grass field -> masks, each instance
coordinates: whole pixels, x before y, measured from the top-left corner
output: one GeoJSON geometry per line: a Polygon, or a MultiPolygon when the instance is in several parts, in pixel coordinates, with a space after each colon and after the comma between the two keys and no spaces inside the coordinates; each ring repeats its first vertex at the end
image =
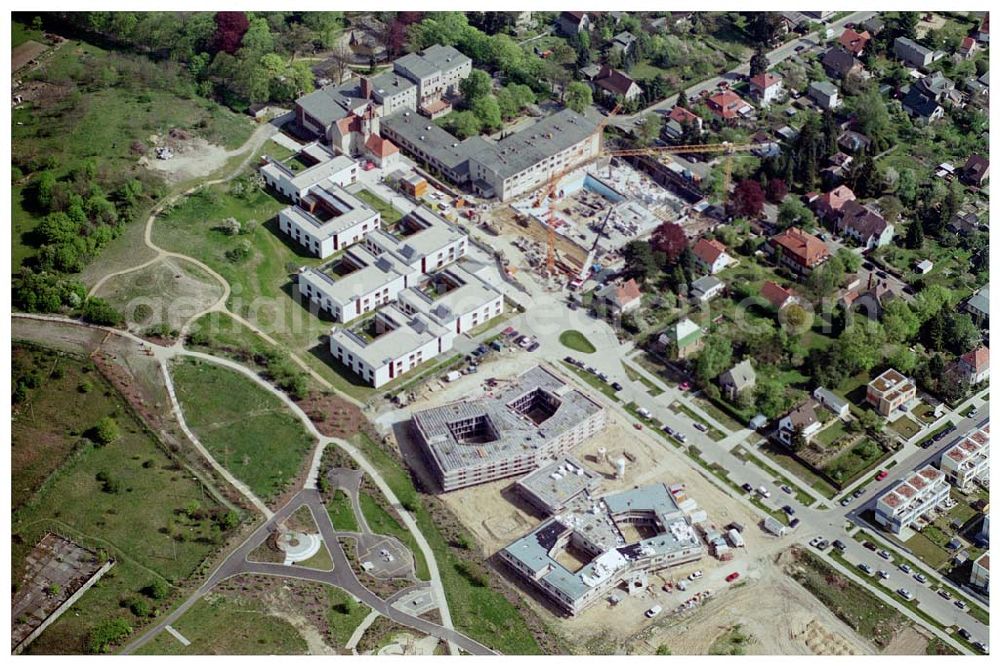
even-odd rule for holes
{"type": "MultiPolygon", "coordinates": [[[[129,600],[145,596],[141,590],[158,579],[177,584],[189,577],[221,541],[221,533],[214,519],[222,510],[184,468],[169,458],[138,421],[131,416],[118,394],[95,372],[83,372],[90,363],[64,356],[59,362],[67,382],[89,382],[91,387],[85,395],[57,380],[45,382],[32,394],[33,428],[25,431],[16,420],[13,429],[13,451],[43,441],[72,441],[75,451],[56,465],[30,468],[37,492],[12,515],[12,580],[20,582],[26,554],[48,530],[56,531],[85,546],[115,558],[116,565],[65,614],[51,626],[29,647],[30,654],[83,653],[90,630],[103,620],[121,617],[136,627],[146,621],[128,610],[129,600]],[[122,436],[109,444],[98,447],[78,435],[90,429],[99,418],[110,415],[118,422],[122,436]]],[[[146,599],[155,610],[162,602],[146,599]]]]}
{"type": "Polygon", "coordinates": [[[358,532],[359,530],[358,522],[349,498],[342,490],[337,490],[331,500],[327,504],[327,508],[333,527],[339,531],[358,532]]]}
{"type": "Polygon", "coordinates": [[[837,616],[865,638],[882,649],[888,644],[896,630],[905,623],[905,618],[897,611],[837,571],[813,553],[801,550],[792,576],[837,616]]]}
{"type": "Polygon", "coordinates": [[[904,440],[908,440],[920,432],[920,427],[910,418],[904,416],[895,420],[889,427],[901,435],[904,440]]]}
{"type": "Polygon", "coordinates": [[[783,469],[789,472],[804,484],[820,492],[824,497],[831,499],[837,494],[837,490],[831,484],[794,458],[781,447],[771,442],[766,442],[758,449],[783,469]]]}
{"type": "MultiPolygon", "coordinates": [[[[139,173],[151,183],[159,179],[135,164],[138,156],[131,149],[134,142],[147,142],[150,135],[163,133],[172,128],[181,128],[227,148],[234,148],[245,142],[254,126],[248,117],[230,111],[207,99],[180,93],[175,73],[142,56],[109,52],[92,45],[71,40],[63,45],[34,77],[46,86],[43,98],[12,110],[12,146],[19,162],[45,161],[53,165],[53,171],[58,178],[79,167],[85,159],[95,159],[106,173],[139,173]]],[[[42,220],[23,193],[26,187],[19,182],[12,191],[12,264],[15,268],[36,253],[40,241],[33,232],[42,220]]]]}
{"type": "Polygon", "coordinates": [[[559,340],[562,345],[570,349],[586,354],[594,353],[596,349],[593,345],[581,332],[574,330],[567,330],[560,334],[559,340]]]}
{"type": "Polygon", "coordinates": [[[173,365],[171,372],[178,399],[188,425],[217,460],[251,488],[257,495],[266,500],[275,496],[295,477],[309,453],[314,442],[299,420],[289,412],[278,398],[236,372],[216,365],[192,361],[184,361],[173,365]]]}
{"type": "Polygon", "coordinates": [[[395,536],[410,550],[414,557],[417,577],[421,580],[430,580],[430,575],[426,560],[420,550],[412,533],[400,524],[397,520],[378,504],[376,500],[369,494],[362,492],[359,496],[359,503],[366,522],[372,532],[389,536],[395,536]]]}
{"type": "Polygon", "coordinates": [[[138,654],[153,655],[200,655],[307,654],[307,644],[295,628],[287,621],[269,614],[261,603],[248,599],[234,599],[217,595],[212,595],[200,600],[177,621],[172,626],[192,643],[186,647],[164,630],[140,650],[138,654]]]}
{"type": "Polygon", "coordinates": [[[402,214],[388,202],[374,193],[366,189],[361,189],[356,194],[357,197],[380,213],[383,226],[393,225],[402,218],[402,214]]]}
{"type": "Polygon", "coordinates": [[[329,609],[327,613],[327,621],[331,637],[336,646],[343,647],[348,641],[356,628],[369,613],[370,609],[366,606],[358,602],[348,594],[340,589],[331,587],[328,592],[329,598],[329,609]]]}

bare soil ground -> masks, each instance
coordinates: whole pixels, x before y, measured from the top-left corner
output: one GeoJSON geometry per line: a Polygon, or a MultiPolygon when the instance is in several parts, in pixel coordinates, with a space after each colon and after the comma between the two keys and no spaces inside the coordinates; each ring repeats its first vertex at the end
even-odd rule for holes
{"type": "Polygon", "coordinates": [[[16,72],[33,60],[47,51],[50,47],[44,44],[31,40],[29,40],[12,49],[11,56],[11,71],[16,72]]]}
{"type": "Polygon", "coordinates": [[[929,637],[923,633],[917,625],[909,625],[896,633],[888,645],[883,651],[883,654],[900,655],[920,655],[925,654],[929,641],[929,637]]]}
{"type": "Polygon", "coordinates": [[[175,138],[152,136],[148,139],[151,145],[167,145],[174,154],[170,159],[160,160],[153,154],[139,158],[139,164],[164,175],[169,183],[178,183],[204,177],[222,168],[228,159],[237,153],[239,149],[228,152],[224,147],[210,143],[201,137],[187,138],[175,138]]]}
{"type": "Polygon", "coordinates": [[[166,324],[172,328],[179,329],[190,319],[216,302],[222,295],[223,289],[217,280],[190,262],[166,257],[141,270],[113,277],[103,284],[96,295],[106,299],[114,306],[124,312],[127,326],[135,334],[157,324],[166,324]]]}

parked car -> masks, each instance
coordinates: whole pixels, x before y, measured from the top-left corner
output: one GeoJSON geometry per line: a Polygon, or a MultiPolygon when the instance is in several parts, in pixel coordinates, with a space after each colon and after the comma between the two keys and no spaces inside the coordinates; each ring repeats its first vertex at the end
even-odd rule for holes
{"type": "Polygon", "coordinates": [[[800,523],[801,522],[799,518],[794,518],[790,521],[789,526],[791,529],[795,529],[800,523]]]}
{"type": "Polygon", "coordinates": [[[753,486],[749,483],[743,483],[741,487],[743,490],[749,493],[753,492],[753,486]]]}
{"type": "Polygon", "coordinates": [[[886,571],[881,569],[877,571],[877,575],[880,579],[884,580],[888,580],[889,578],[889,573],[886,571]]]}
{"type": "Polygon", "coordinates": [[[659,605],[654,605],[645,612],[645,616],[648,618],[654,618],[662,612],[662,607],[659,605]]]}
{"type": "Polygon", "coordinates": [[[880,481],[886,478],[889,474],[887,470],[881,470],[876,476],[876,481],[880,481]]]}
{"type": "Polygon", "coordinates": [[[846,546],[841,540],[837,539],[832,542],[833,547],[842,553],[846,550],[846,546]]]}
{"type": "Polygon", "coordinates": [[[855,498],[859,498],[866,492],[866,488],[859,488],[851,495],[855,498]]]}
{"type": "Polygon", "coordinates": [[[786,514],[790,516],[795,514],[795,509],[789,505],[785,505],[781,508],[786,514]]]}
{"type": "Polygon", "coordinates": [[[922,584],[924,584],[927,582],[927,578],[922,574],[918,573],[914,575],[914,579],[918,582],[922,584]]]}
{"type": "Polygon", "coordinates": [[[691,580],[695,580],[701,578],[703,575],[703,571],[699,570],[696,571],[690,574],[689,579],[691,580]]]}
{"type": "Polygon", "coordinates": [[[683,391],[686,391],[690,389],[690,384],[688,381],[684,381],[679,385],[679,389],[683,391]]]}
{"type": "Polygon", "coordinates": [[[900,588],[896,591],[901,597],[908,601],[914,600],[914,596],[911,592],[904,588],[900,588]]]}
{"type": "Polygon", "coordinates": [[[633,427],[637,430],[642,430],[643,428],[642,424],[638,423],[633,423],[633,427]]]}
{"type": "Polygon", "coordinates": [[[886,560],[890,560],[890,556],[889,552],[883,549],[878,551],[878,555],[882,558],[886,560]]]}
{"type": "Polygon", "coordinates": [[[873,571],[872,567],[866,563],[858,563],[858,568],[863,572],[868,575],[872,575],[873,571]]]}
{"type": "Polygon", "coordinates": [[[805,51],[806,46],[801,44],[797,46],[796,46],[794,50],[797,53],[801,53],[804,49],[805,51]]]}
{"type": "Polygon", "coordinates": [[[729,583],[736,581],[740,576],[739,572],[734,572],[725,577],[725,581],[729,583]]]}
{"type": "Polygon", "coordinates": [[[941,587],[938,591],[938,595],[947,600],[951,600],[951,595],[946,589],[942,588],[941,587]]]}
{"type": "Polygon", "coordinates": [[[960,628],[958,632],[959,636],[966,640],[971,640],[972,636],[970,632],[966,629],[964,628],[960,628]]]}
{"type": "Polygon", "coordinates": [[[781,485],[781,490],[787,494],[792,494],[792,489],[787,485],[781,485]]]}
{"type": "Polygon", "coordinates": [[[907,574],[911,573],[911,569],[908,564],[903,563],[905,564],[900,565],[899,568],[903,573],[907,574]]]}
{"type": "Polygon", "coordinates": [[[527,351],[529,352],[533,352],[537,350],[540,346],[540,342],[536,341],[527,347],[527,351]]]}
{"type": "Polygon", "coordinates": [[[693,422],[694,427],[700,431],[702,432],[706,432],[708,430],[707,426],[700,422],[693,422]]]}
{"type": "Polygon", "coordinates": [[[877,551],[877,546],[873,543],[869,541],[866,541],[862,544],[864,548],[873,552],[877,551]]]}
{"type": "Polygon", "coordinates": [[[849,503],[850,504],[852,498],[848,497],[844,497],[840,502],[840,506],[846,507],[849,503]]]}
{"type": "Polygon", "coordinates": [[[989,654],[989,646],[981,641],[975,641],[972,646],[984,654],[989,654]]]}
{"type": "Polygon", "coordinates": [[[616,391],[620,391],[624,388],[623,387],[620,383],[616,381],[611,384],[612,388],[616,391]]]}
{"type": "Polygon", "coordinates": [[[958,608],[962,610],[965,610],[967,606],[965,602],[961,600],[955,600],[954,605],[958,608]]]}

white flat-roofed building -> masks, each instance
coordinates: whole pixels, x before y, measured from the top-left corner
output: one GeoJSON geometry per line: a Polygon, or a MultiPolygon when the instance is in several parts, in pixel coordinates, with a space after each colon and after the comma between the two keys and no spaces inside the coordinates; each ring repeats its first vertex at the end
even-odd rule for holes
{"type": "Polygon", "coordinates": [[[349,250],[331,264],[317,268],[309,268],[299,274],[299,291],[316,304],[320,310],[328,312],[338,322],[347,323],[381,306],[394,301],[401,291],[419,281],[419,274],[391,255],[377,256],[362,247],[356,247],[349,250]]]}
{"type": "Polygon", "coordinates": [[[978,557],[973,563],[970,575],[970,585],[975,588],[988,594],[989,590],[989,550],[978,557]]]}
{"type": "Polygon", "coordinates": [[[303,147],[294,159],[309,165],[298,171],[288,166],[288,161],[278,161],[266,156],[262,159],[266,162],[260,168],[260,172],[267,186],[277,191],[295,204],[316,185],[335,184],[343,188],[358,181],[358,163],[344,155],[338,155],[316,141],[303,147]]]}
{"type": "Polygon", "coordinates": [[[912,473],[904,480],[879,497],[876,504],[875,517],[876,522],[894,533],[899,533],[938,507],[949,497],[950,487],[945,474],[931,465],[926,466],[912,473]]]}
{"type": "Polygon", "coordinates": [[[371,333],[367,338],[358,331],[342,328],[334,328],[330,335],[330,349],[333,356],[367,382],[377,388],[399,377],[425,362],[450,349],[456,334],[448,328],[438,324],[422,314],[411,315],[404,312],[393,304],[379,309],[363,328],[371,333]]]}
{"type": "Polygon", "coordinates": [[[366,247],[373,253],[378,255],[389,252],[415,270],[423,274],[432,273],[457,260],[466,254],[468,246],[468,237],[463,231],[424,207],[417,207],[397,222],[394,229],[379,231],[366,238],[366,247]]]}
{"type": "Polygon", "coordinates": [[[398,305],[405,313],[423,313],[438,323],[451,329],[457,334],[466,333],[503,312],[503,295],[494,287],[456,264],[434,274],[419,287],[413,287],[403,290],[398,297],[398,305]]]}
{"type": "Polygon", "coordinates": [[[955,487],[964,491],[969,490],[977,479],[987,479],[989,475],[989,424],[983,428],[972,432],[942,454],[940,468],[955,487]]]}
{"type": "Polygon", "coordinates": [[[327,258],[342,249],[360,241],[367,234],[379,228],[380,214],[371,207],[347,192],[340,186],[328,183],[314,185],[298,200],[297,204],[286,208],[279,212],[279,229],[320,258],[327,258]]]}
{"type": "Polygon", "coordinates": [[[417,84],[419,101],[457,94],[460,82],[471,74],[472,60],[452,46],[444,46],[435,44],[421,51],[408,54],[397,59],[393,65],[394,72],[398,73],[417,84]]]}
{"type": "Polygon", "coordinates": [[[895,369],[888,369],[867,385],[866,401],[882,416],[888,416],[901,406],[905,405],[916,397],[916,386],[913,381],[903,375],[895,369]]]}

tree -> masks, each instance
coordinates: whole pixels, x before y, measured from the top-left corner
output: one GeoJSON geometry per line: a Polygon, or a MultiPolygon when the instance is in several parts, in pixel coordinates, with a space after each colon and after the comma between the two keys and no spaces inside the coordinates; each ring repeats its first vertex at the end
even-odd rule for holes
{"type": "Polygon", "coordinates": [[[907,302],[899,298],[895,298],[886,303],[883,310],[882,321],[888,341],[896,343],[907,343],[918,333],[920,326],[920,321],[907,302]]]}
{"type": "Polygon", "coordinates": [[[245,13],[240,11],[221,11],[216,13],[214,19],[216,28],[212,40],[212,48],[214,52],[224,52],[230,54],[235,54],[242,42],[243,37],[251,25],[245,13]]]}
{"type": "Polygon", "coordinates": [[[657,264],[652,248],[648,242],[640,240],[634,240],[627,243],[622,249],[626,270],[629,276],[637,280],[641,283],[645,283],[657,270],[657,264]]]}
{"type": "Polygon", "coordinates": [[[865,320],[855,322],[842,332],[837,342],[837,352],[845,366],[850,374],[859,371],[869,371],[883,358],[882,347],[885,342],[885,333],[881,325],[876,322],[865,320]]]}
{"type": "Polygon", "coordinates": [[[880,183],[874,162],[870,156],[866,155],[860,162],[856,168],[852,170],[851,174],[853,181],[852,188],[859,197],[866,198],[877,197],[880,193],[880,183]]]}
{"type": "Polygon", "coordinates": [[[808,442],[804,433],[804,426],[800,423],[794,426],[790,440],[790,445],[793,451],[799,452],[807,446],[808,442]]]}
{"type": "Polygon", "coordinates": [[[163,579],[157,578],[143,589],[143,593],[155,600],[162,600],[166,598],[171,590],[169,586],[163,579]]]}
{"type": "Polygon", "coordinates": [[[474,100],[471,106],[471,110],[480,121],[484,129],[493,130],[500,129],[503,123],[499,106],[496,98],[491,95],[474,100]]]}
{"type": "Polygon", "coordinates": [[[98,297],[89,297],[84,301],[82,309],[82,317],[86,322],[107,326],[115,326],[121,323],[122,317],[121,313],[114,309],[109,303],[98,297]]]}
{"type": "Polygon", "coordinates": [[[763,48],[758,48],[754,53],[750,60],[750,67],[749,76],[752,78],[762,74],[766,73],[770,66],[770,62],[763,48]]]}
{"type": "Polygon", "coordinates": [[[923,226],[922,222],[919,218],[915,218],[907,225],[906,242],[906,247],[910,249],[922,249],[925,241],[923,226]]]}
{"type": "Polygon", "coordinates": [[[672,222],[664,222],[655,229],[650,239],[650,244],[654,251],[663,253],[667,264],[673,264],[681,254],[688,246],[688,240],[682,226],[672,222]]]}
{"type": "Polygon", "coordinates": [[[105,416],[99,420],[93,429],[94,437],[95,442],[100,445],[106,445],[112,443],[121,437],[121,433],[120,428],[115,419],[109,416],[105,416]]]}
{"type": "Polygon", "coordinates": [[[762,214],[765,198],[764,192],[758,181],[750,179],[744,179],[737,184],[728,202],[732,214],[738,217],[755,218],[762,214]]]}
{"type": "Polygon", "coordinates": [[[575,81],[570,83],[565,87],[564,102],[567,107],[578,113],[583,113],[585,109],[593,103],[593,98],[591,90],[584,82],[575,81]]]}
{"type": "Polygon", "coordinates": [[[778,205],[783,201],[787,194],[788,190],[786,183],[782,178],[770,178],[767,183],[767,200],[778,205]]]}
{"type": "Polygon", "coordinates": [[[467,78],[462,80],[459,87],[461,93],[467,106],[471,107],[476,100],[488,96],[492,91],[492,79],[487,73],[479,69],[473,69],[467,78]]]}
{"type": "Polygon", "coordinates": [[[730,367],[732,360],[732,343],[728,338],[720,335],[711,335],[706,338],[705,344],[696,361],[696,373],[699,379],[706,382],[716,377],[730,367]]]}
{"type": "Polygon", "coordinates": [[[480,134],[482,126],[481,122],[475,113],[471,111],[457,111],[449,115],[448,125],[453,133],[460,139],[463,139],[480,134]]]}
{"type": "Polygon", "coordinates": [[[104,620],[92,628],[88,636],[87,647],[88,652],[92,654],[103,654],[108,652],[111,646],[120,641],[132,633],[132,627],[123,617],[104,620]]]}
{"type": "Polygon", "coordinates": [[[689,104],[686,92],[683,88],[678,92],[676,100],[675,106],[686,109],[688,108],[689,104]]]}
{"type": "MultiPolygon", "coordinates": [[[[754,400],[758,411],[769,419],[775,418],[787,410],[789,402],[785,390],[785,384],[775,377],[764,377],[757,380],[754,392],[754,400]]],[[[763,373],[758,373],[759,377],[763,373]]]]}
{"type": "Polygon", "coordinates": [[[875,152],[887,149],[896,141],[896,126],[882,96],[878,91],[877,87],[872,86],[856,96],[850,97],[845,105],[847,111],[855,115],[858,130],[868,136],[872,141],[875,152]]]}
{"type": "Polygon", "coordinates": [[[813,228],[816,223],[815,214],[797,197],[791,197],[784,200],[779,206],[777,220],[778,224],[782,229],[794,226],[805,228],[813,228]]]}
{"type": "Polygon", "coordinates": [[[856,274],[860,268],[862,263],[862,259],[860,255],[845,248],[841,247],[837,251],[835,256],[840,260],[845,274],[856,274]]]}
{"type": "Polygon", "coordinates": [[[640,146],[648,146],[661,135],[662,123],[662,119],[659,113],[650,113],[643,116],[644,122],[638,128],[638,142],[640,146]]]}
{"type": "Polygon", "coordinates": [[[969,314],[953,312],[948,316],[945,329],[945,333],[948,341],[950,350],[957,355],[965,354],[977,347],[981,341],[981,333],[969,314]]]}

